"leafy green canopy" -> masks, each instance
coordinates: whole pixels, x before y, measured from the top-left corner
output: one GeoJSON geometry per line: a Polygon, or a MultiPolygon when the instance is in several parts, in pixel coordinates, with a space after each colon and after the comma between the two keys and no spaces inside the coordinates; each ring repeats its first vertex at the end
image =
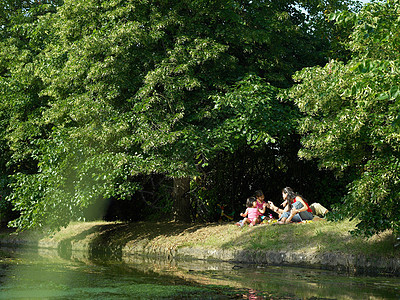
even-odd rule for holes
{"type": "Polygon", "coordinates": [[[4,60],[3,82],[7,89],[2,100],[16,108],[5,118],[7,135],[4,139],[10,151],[13,189],[10,199],[21,215],[13,224],[21,228],[48,225],[55,227],[67,224],[69,220],[79,218],[83,209],[101,199],[110,198],[130,199],[139,186],[135,179],[140,174],[162,173],[174,177],[187,176],[198,173],[198,162],[205,161],[221,150],[234,151],[244,144],[271,143],[286,134],[291,123],[279,118],[280,114],[290,116],[290,108],[285,104],[279,104],[275,97],[275,89],[265,81],[279,87],[290,87],[292,74],[295,70],[323,61],[327,39],[316,35],[314,20],[321,20],[321,10],[328,9],[323,2],[300,1],[297,6],[290,1],[215,1],[79,0],[68,0],[54,10],[53,2],[22,9],[2,41],[2,50],[17,58],[4,60]],[[309,16],[303,12],[302,6],[310,12],[309,16]]]}
{"type": "Polygon", "coordinates": [[[307,68],[296,74],[295,78],[299,83],[291,89],[290,96],[305,115],[299,122],[300,133],[304,135],[302,140],[303,148],[299,155],[306,158],[319,158],[321,167],[334,169],[340,172],[351,170],[356,174],[356,178],[349,186],[349,192],[341,209],[343,214],[360,219],[357,232],[369,235],[389,229],[393,229],[400,233],[400,119],[400,1],[389,1],[368,4],[357,14],[342,13],[331,16],[339,26],[351,27],[352,31],[349,40],[349,49],[352,54],[351,60],[346,63],[333,60],[323,67],[307,68]]]}
{"type": "Polygon", "coordinates": [[[43,43],[47,35],[43,30],[39,35],[40,28],[35,22],[39,16],[55,11],[58,1],[22,1],[2,0],[0,4],[0,168],[1,172],[0,177],[0,218],[2,222],[13,218],[10,208],[10,204],[5,198],[12,191],[9,186],[11,173],[20,172],[29,174],[37,172],[36,162],[32,158],[35,148],[32,144],[33,140],[45,134],[46,129],[41,127],[36,120],[41,115],[47,100],[39,96],[38,92],[43,88],[42,82],[34,76],[33,60],[43,47],[43,43]]]}

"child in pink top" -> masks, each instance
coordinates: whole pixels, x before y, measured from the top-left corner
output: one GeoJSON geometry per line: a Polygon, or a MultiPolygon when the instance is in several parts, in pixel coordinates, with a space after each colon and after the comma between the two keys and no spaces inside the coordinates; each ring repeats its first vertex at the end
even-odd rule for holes
{"type": "Polygon", "coordinates": [[[259,223],[260,221],[259,217],[261,214],[257,206],[257,201],[255,197],[249,197],[247,200],[246,204],[247,208],[245,212],[246,213],[241,213],[240,216],[244,217],[243,221],[238,224],[242,227],[245,224],[250,224],[248,225],[253,226],[259,223]]]}
{"type": "Polygon", "coordinates": [[[264,199],[265,199],[263,192],[261,190],[257,190],[255,193],[255,197],[257,200],[257,207],[259,210],[260,214],[259,218],[261,223],[262,220],[263,222],[264,215],[266,211],[266,207],[268,206],[264,199]]]}

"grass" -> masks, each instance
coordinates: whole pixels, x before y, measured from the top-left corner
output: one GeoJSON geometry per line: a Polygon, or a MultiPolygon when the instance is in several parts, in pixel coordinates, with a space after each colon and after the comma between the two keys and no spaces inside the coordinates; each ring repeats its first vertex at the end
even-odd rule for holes
{"type": "MultiPolygon", "coordinates": [[[[116,244],[124,246],[138,246],[155,249],[175,249],[181,247],[204,247],[214,249],[235,249],[283,251],[324,252],[340,252],[352,254],[376,255],[388,257],[400,257],[400,248],[394,248],[395,238],[391,231],[387,231],[369,238],[353,236],[349,233],[356,227],[356,221],[345,221],[337,222],[317,221],[305,224],[271,225],[263,225],[239,228],[232,223],[190,224],[178,224],[170,222],[153,223],[149,222],[130,223],[97,221],[99,222],[75,222],[51,236],[47,236],[41,239],[49,243],[56,243],[67,240],[72,242],[89,243],[100,246],[105,243],[107,245],[116,244]]],[[[4,240],[17,238],[4,234],[0,236],[4,240]]],[[[28,233],[22,233],[26,238],[28,233]]]]}
{"type": "Polygon", "coordinates": [[[370,238],[350,235],[350,231],[354,229],[356,225],[355,221],[330,222],[322,221],[305,224],[299,224],[281,225],[273,226],[269,225],[252,228],[245,228],[243,231],[247,234],[243,234],[240,238],[231,240],[228,244],[224,245],[234,248],[240,246],[246,249],[261,250],[286,250],[310,252],[343,252],[351,254],[358,254],[391,256],[400,255],[400,249],[394,249],[395,236],[388,231],[370,238]]]}
{"type": "Polygon", "coordinates": [[[281,251],[285,250],[311,252],[343,252],[351,254],[380,255],[390,257],[399,256],[400,250],[394,248],[395,236],[389,231],[387,231],[369,238],[351,235],[350,231],[354,229],[356,225],[356,221],[331,222],[322,221],[303,224],[275,225],[263,225],[252,227],[237,228],[233,225],[225,225],[217,226],[213,232],[206,230],[203,234],[201,228],[197,232],[197,237],[202,236],[207,236],[200,242],[196,240],[192,240],[187,235],[187,241],[181,246],[200,246],[212,248],[222,248],[231,249],[235,248],[253,250],[260,250],[281,251]]]}

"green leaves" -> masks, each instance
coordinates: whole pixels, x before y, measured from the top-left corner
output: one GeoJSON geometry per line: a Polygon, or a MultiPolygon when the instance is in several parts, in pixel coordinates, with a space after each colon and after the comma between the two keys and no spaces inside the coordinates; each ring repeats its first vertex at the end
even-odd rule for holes
{"type": "MultiPolygon", "coordinates": [[[[103,1],[67,0],[58,6],[32,4],[28,7],[21,7],[10,26],[1,24],[0,65],[1,127],[5,132],[0,141],[7,150],[4,158],[9,160],[13,191],[10,197],[22,216],[13,223],[21,228],[44,226],[47,221],[52,226],[65,225],[68,220],[82,217],[82,209],[108,198],[131,199],[140,185],[140,175],[157,174],[170,177],[198,175],[200,169],[222,151],[234,152],[249,145],[254,148],[281,142],[291,134],[298,113],[292,104],[278,100],[276,86],[286,87],[292,84],[291,74],[304,66],[314,65],[325,59],[328,39],[317,36],[321,32],[315,24],[322,24],[321,6],[306,2],[308,14],[288,1],[182,1],[152,2],[137,0],[109,0],[103,1]],[[62,216],[55,216],[58,208],[62,216]]],[[[361,93],[361,87],[349,87],[350,96],[361,93]]],[[[315,103],[314,108],[317,114],[319,104],[315,103]]],[[[337,7],[335,1],[328,9],[337,7]]]]}
{"type": "Polygon", "coordinates": [[[217,117],[221,118],[221,123],[213,132],[216,142],[214,147],[217,149],[228,149],[233,152],[239,145],[246,144],[254,147],[276,142],[276,139],[281,138],[291,132],[293,128],[295,111],[289,105],[279,102],[277,95],[278,90],[256,76],[251,75],[238,82],[232,90],[222,95],[214,96],[215,105],[214,109],[217,117]],[[219,135],[223,138],[218,139],[219,135]]]}
{"type": "Polygon", "coordinates": [[[389,1],[385,3],[372,3],[363,8],[360,13],[348,17],[342,16],[335,18],[340,24],[352,19],[352,33],[350,41],[350,48],[353,52],[353,57],[349,62],[344,63],[332,60],[323,67],[308,68],[296,74],[295,78],[300,83],[291,89],[290,96],[304,114],[299,126],[300,132],[304,135],[302,140],[303,146],[300,155],[306,158],[318,158],[321,166],[342,172],[351,168],[358,176],[349,187],[350,191],[343,208],[352,217],[360,217],[359,232],[368,235],[388,229],[398,229],[399,201],[400,186],[397,174],[400,136],[397,125],[400,109],[399,92],[400,72],[400,59],[398,49],[400,42],[396,36],[398,25],[393,18],[397,18],[400,7],[397,1],[389,1]],[[394,38],[389,42],[388,35],[394,38]]]}

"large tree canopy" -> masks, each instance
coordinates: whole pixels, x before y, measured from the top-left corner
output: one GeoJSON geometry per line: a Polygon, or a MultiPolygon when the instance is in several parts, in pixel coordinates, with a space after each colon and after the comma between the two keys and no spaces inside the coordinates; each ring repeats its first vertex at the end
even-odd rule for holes
{"type": "Polygon", "coordinates": [[[299,122],[300,130],[303,135],[303,148],[300,153],[302,157],[319,159],[321,167],[331,168],[341,172],[352,172],[355,179],[349,186],[349,191],[341,210],[344,215],[359,218],[358,232],[369,235],[389,229],[393,229],[400,233],[400,121],[400,50],[400,1],[389,1],[367,4],[359,14],[342,13],[331,16],[339,26],[350,27],[349,48],[353,57],[346,63],[334,60],[322,67],[307,68],[296,74],[295,79],[300,82],[291,91],[290,95],[305,116],[299,122]]]}
{"type": "Polygon", "coordinates": [[[37,173],[37,162],[32,158],[35,149],[34,140],[44,135],[47,129],[39,127],[36,121],[41,115],[47,100],[38,94],[43,87],[41,80],[34,75],[34,66],[35,57],[44,47],[43,43],[47,35],[45,31],[41,32],[36,20],[42,15],[55,11],[55,7],[59,4],[59,1],[19,1],[5,0],[0,2],[0,171],[0,221],[10,219],[9,202],[5,201],[7,195],[12,191],[8,185],[10,181],[10,175],[19,172],[27,174],[37,173]]]}
{"type": "MultiPolygon", "coordinates": [[[[1,51],[5,53],[0,62],[3,89],[1,115],[6,134],[0,137],[11,165],[12,192],[9,198],[21,215],[13,224],[21,228],[48,225],[57,227],[81,216],[83,208],[106,198],[130,199],[139,186],[136,177],[145,174],[162,174],[176,178],[197,174],[201,165],[220,151],[234,151],[245,145],[270,144],[287,137],[290,130],[293,107],[276,99],[276,87],[289,87],[292,83],[291,75],[296,70],[324,62],[333,30],[329,26],[316,28],[324,19],[323,13],[344,7],[345,1],[299,1],[295,4],[290,1],[214,1],[68,0],[61,3],[47,1],[40,3],[33,2],[19,11],[18,17],[2,29],[1,51]]],[[[4,13],[11,6],[4,5],[4,13]]]]}

